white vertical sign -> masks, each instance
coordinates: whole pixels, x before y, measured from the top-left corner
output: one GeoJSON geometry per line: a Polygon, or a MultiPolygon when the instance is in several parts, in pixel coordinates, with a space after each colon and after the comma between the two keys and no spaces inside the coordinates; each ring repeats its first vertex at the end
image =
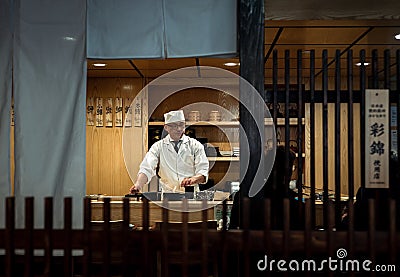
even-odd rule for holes
{"type": "Polygon", "coordinates": [[[135,97],[134,106],[134,126],[137,127],[141,127],[142,125],[142,105],[141,98],[139,97],[135,97]]]}
{"type": "Polygon", "coordinates": [[[94,126],[94,99],[93,97],[89,97],[87,101],[87,125],[90,126],[94,126]]]}
{"type": "Polygon", "coordinates": [[[120,127],[122,126],[123,110],[123,99],[121,97],[117,97],[115,100],[115,125],[116,127],[120,127]]]}
{"type": "Polygon", "coordinates": [[[382,90],[376,89],[366,90],[365,103],[365,174],[366,188],[389,188],[389,159],[390,151],[389,138],[390,132],[389,117],[390,113],[389,100],[389,91],[386,89],[382,90]]]}
{"type": "Polygon", "coordinates": [[[103,98],[96,98],[96,127],[102,127],[103,125],[103,98]]]}
{"type": "Polygon", "coordinates": [[[106,112],[105,118],[106,116],[106,122],[105,126],[108,127],[112,127],[113,125],[113,98],[107,98],[106,104],[105,108],[106,112]]]}
{"type": "Polygon", "coordinates": [[[125,119],[125,127],[132,127],[132,115],[131,100],[130,98],[126,98],[124,101],[124,105],[125,119]]]}

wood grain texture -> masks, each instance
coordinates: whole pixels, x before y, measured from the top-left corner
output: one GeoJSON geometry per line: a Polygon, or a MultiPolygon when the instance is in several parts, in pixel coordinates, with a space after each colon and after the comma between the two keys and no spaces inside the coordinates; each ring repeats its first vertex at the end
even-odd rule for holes
{"type": "MultiPolygon", "coordinates": [[[[142,226],[142,201],[130,201],[130,223],[136,226],[142,226]]],[[[156,223],[162,221],[162,207],[160,206],[161,202],[150,202],[149,205],[149,221],[150,227],[155,227],[156,223]]],[[[123,206],[122,201],[111,201],[111,220],[115,221],[123,219],[123,206]]],[[[92,216],[92,220],[97,221],[103,221],[103,209],[104,203],[101,201],[93,201],[91,205],[92,216]]],[[[182,212],[177,211],[173,210],[169,210],[169,222],[182,222],[182,212]]],[[[188,222],[198,221],[202,221],[202,211],[197,211],[188,213],[188,222]]],[[[214,219],[214,208],[212,207],[207,210],[207,217],[210,221],[214,219]]]]}
{"type": "MultiPolygon", "coordinates": [[[[86,136],[87,176],[86,180],[87,184],[87,194],[124,195],[127,193],[132,183],[126,168],[123,155],[122,144],[123,128],[114,125],[111,127],[104,127],[86,126],[86,136]]],[[[134,99],[134,98],[142,88],[143,84],[141,79],[135,78],[88,78],[87,91],[87,97],[103,97],[105,100],[108,96],[114,99],[117,97],[134,99]]],[[[137,170],[140,162],[143,156],[142,147],[132,147],[133,153],[130,154],[136,158],[129,164],[137,170]]],[[[133,144],[142,146],[142,129],[140,128],[140,135],[133,144]]]]}
{"type": "MultiPolygon", "coordinates": [[[[305,185],[310,187],[310,167],[314,166],[315,172],[316,188],[322,190],[323,174],[323,169],[322,144],[324,139],[322,135],[322,104],[316,104],[315,107],[315,150],[315,165],[310,165],[310,124],[312,124],[309,117],[310,113],[310,105],[306,103],[305,108],[306,117],[305,130],[305,152],[306,156],[305,173],[305,185]]],[[[341,148],[340,152],[341,158],[341,194],[348,195],[348,149],[347,138],[349,130],[348,131],[347,120],[348,115],[347,108],[347,104],[343,103],[341,106],[341,137],[341,148]]],[[[334,181],[335,167],[334,162],[335,156],[335,133],[334,122],[335,110],[334,104],[328,104],[328,139],[329,148],[328,153],[328,174],[329,178],[328,188],[333,191],[335,187],[334,181]]],[[[354,110],[353,118],[354,130],[352,130],[354,137],[354,167],[353,171],[354,175],[355,193],[361,185],[360,156],[360,123],[359,104],[354,104],[353,108],[354,110]]]]}

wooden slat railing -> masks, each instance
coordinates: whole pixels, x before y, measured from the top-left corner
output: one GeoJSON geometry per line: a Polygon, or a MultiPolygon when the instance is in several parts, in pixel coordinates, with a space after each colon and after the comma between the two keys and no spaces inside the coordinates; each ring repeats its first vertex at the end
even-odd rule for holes
{"type": "MultiPolygon", "coordinates": [[[[52,225],[52,198],[45,198],[45,227],[40,229],[33,228],[33,198],[26,198],[26,226],[21,229],[15,229],[15,198],[7,198],[6,229],[0,229],[0,249],[5,249],[5,255],[2,260],[0,276],[58,276],[133,276],[133,271],[144,276],[174,276],[175,269],[169,267],[171,252],[181,248],[181,260],[174,260],[181,263],[179,271],[184,276],[191,276],[193,262],[190,258],[193,253],[197,253],[201,256],[197,261],[202,276],[227,276],[234,272],[244,273],[238,276],[251,276],[257,268],[254,259],[258,255],[265,255],[287,259],[301,255],[308,259],[314,257],[336,258],[336,249],[345,248],[349,258],[366,257],[374,261],[383,256],[387,257],[387,264],[399,264],[400,232],[396,228],[395,220],[391,221],[388,231],[375,228],[375,200],[369,200],[369,211],[370,218],[368,230],[354,231],[354,214],[352,205],[349,206],[350,221],[348,229],[337,231],[334,227],[334,207],[329,203],[328,229],[324,230],[315,230],[311,228],[311,202],[307,202],[305,208],[305,230],[290,230],[289,201],[285,200],[283,205],[285,217],[283,230],[271,230],[270,213],[270,200],[265,201],[265,211],[257,211],[265,214],[265,228],[261,230],[250,230],[250,216],[246,217],[243,230],[210,229],[206,223],[210,220],[205,209],[202,215],[203,222],[195,228],[190,226],[187,213],[182,213],[182,224],[177,228],[164,223],[159,230],[143,222],[147,229],[129,229],[129,199],[124,199],[124,221],[116,227],[110,219],[111,208],[108,199],[104,198],[104,223],[101,228],[95,228],[90,221],[90,199],[85,199],[85,223],[83,229],[73,229],[71,225],[72,219],[72,202],[70,198],[65,198],[64,229],[54,229],[52,225]],[[36,249],[45,249],[44,258],[33,254],[36,249]],[[83,256],[72,256],[73,250],[83,250],[83,256]],[[64,250],[61,257],[55,256],[53,250],[64,250]],[[173,241],[175,250],[171,249],[171,239],[177,236],[181,238],[173,241]],[[16,254],[15,249],[25,249],[25,254],[16,254]],[[98,265],[102,270],[94,270],[98,265]],[[99,260],[93,261],[96,256],[99,260]]],[[[396,219],[396,204],[393,198],[390,202],[390,218],[396,219]]],[[[149,209],[148,200],[143,203],[143,220],[148,221],[149,209]]],[[[250,200],[246,199],[243,204],[244,214],[250,214],[250,200]]],[[[163,209],[163,222],[168,222],[168,209],[163,209]]]]}

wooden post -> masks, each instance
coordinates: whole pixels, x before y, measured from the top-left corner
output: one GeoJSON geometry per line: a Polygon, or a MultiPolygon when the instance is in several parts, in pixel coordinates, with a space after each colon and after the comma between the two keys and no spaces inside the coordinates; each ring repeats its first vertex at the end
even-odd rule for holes
{"type": "MultiPolygon", "coordinates": [[[[240,67],[240,76],[246,80],[262,95],[264,94],[264,1],[260,0],[239,0],[239,45],[240,67]]],[[[245,167],[246,162],[241,162],[240,171],[240,176],[242,180],[240,198],[248,197],[247,196],[260,162],[263,138],[261,138],[257,127],[257,123],[263,123],[264,117],[264,107],[260,107],[260,102],[255,100],[260,97],[251,93],[247,93],[243,86],[243,82],[240,82],[240,103],[239,107],[240,119],[240,123],[243,127],[240,137],[241,161],[245,156],[249,157],[249,165],[245,167]],[[248,146],[249,153],[242,152],[247,144],[245,137],[251,138],[251,142],[248,146]],[[253,115],[257,116],[253,120],[253,115]]]]}

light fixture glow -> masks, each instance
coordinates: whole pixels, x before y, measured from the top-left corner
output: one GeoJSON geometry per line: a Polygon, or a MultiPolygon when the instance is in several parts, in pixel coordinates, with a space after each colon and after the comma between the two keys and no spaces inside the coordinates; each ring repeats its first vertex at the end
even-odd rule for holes
{"type": "Polygon", "coordinates": [[[394,36],[396,40],[400,40],[400,33],[394,36]]]}
{"type": "Polygon", "coordinates": [[[240,65],[240,63],[232,62],[228,62],[223,64],[226,66],[231,67],[232,67],[240,65]]]}
{"type": "Polygon", "coordinates": [[[76,38],[74,37],[68,36],[66,36],[62,38],[66,41],[76,41],[76,38]]]}
{"type": "Polygon", "coordinates": [[[98,67],[104,67],[107,65],[104,63],[94,63],[93,66],[98,67]]]}
{"type": "MultiPolygon", "coordinates": [[[[364,66],[367,66],[371,63],[366,62],[363,63],[364,66]]],[[[362,65],[361,62],[359,62],[355,64],[357,65],[355,66],[361,66],[362,65]]]]}

